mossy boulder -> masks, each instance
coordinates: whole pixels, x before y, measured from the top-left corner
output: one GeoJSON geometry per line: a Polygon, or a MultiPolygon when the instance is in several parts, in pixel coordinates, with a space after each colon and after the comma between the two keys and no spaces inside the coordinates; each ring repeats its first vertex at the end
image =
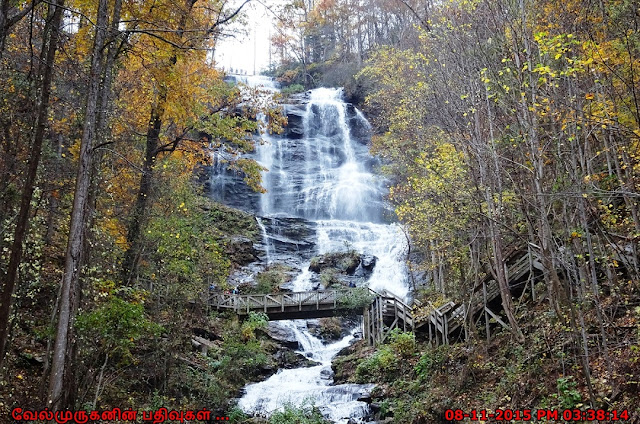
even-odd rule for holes
{"type": "Polygon", "coordinates": [[[328,253],[314,257],[311,260],[309,269],[314,272],[321,273],[325,270],[330,268],[347,275],[353,275],[360,264],[362,255],[354,251],[349,251],[347,252],[336,252],[328,253]]]}

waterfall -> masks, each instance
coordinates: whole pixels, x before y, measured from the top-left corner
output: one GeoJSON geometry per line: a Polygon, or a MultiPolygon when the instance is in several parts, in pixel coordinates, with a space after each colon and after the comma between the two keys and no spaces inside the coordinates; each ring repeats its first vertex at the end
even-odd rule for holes
{"type": "Polygon", "coordinates": [[[265,261],[267,265],[271,262],[271,245],[268,233],[260,217],[256,216],[256,220],[257,224],[261,231],[261,236],[262,236],[265,248],[265,261]]]}
{"type": "MultiPolygon", "coordinates": [[[[374,290],[387,289],[403,299],[409,292],[405,266],[406,242],[402,232],[390,219],[389,208],[385,201],[386,181],[374,171],[378,160],[369,154],[370,125],[358,109],[342,100],[342,89],[321,88],[296,96],[296,102],[283,106],[289,122],[282,135],[262,134],[263,141],[250,156],[269,170],[263,173],[263,184],[268,193],[260,195],[251,192],[236,173],[225,168],[222,158],[215,157],[213,175],[209,184],[212,196],[223,203],[254,213],[262,235],[263,265],[284,263],[300,271],[288,286],[295,291],[307,291],[317,287],[320,279],[317,274],[309,270],[310,259],[316,255],[331,252],[353,250],[375,260],[373,271],[354,277],[357,286],[367,285],[374,290]]],[[[283,369],[265,381],[247,386],[238,404],[245,412],[255,415],[268,415],[288,402],[298,406],[310,400],[334,423],[345,423],[349,420],[363,421],[368,413],[368,404],[356,400],[372,386],[351,384],[333,385],[331,361],[338,352],[359,337],[361,330],[357,327],[341,340],[327,344],[311,334],[305,320],[276,322],[298,338],[299,353],[317,362],[316,366],[299,369],[283,369]]],[[[246,84],[276,90],[273,81],[268,78],[242,77],[246,84]]],[[[236,282],[252,278],[258,265],[253,264],[250,272],[244,272],[236,282]]]]}
{"type": "Polygon", "coordinates": [[[302,116],[302,139],[266,137],[267,144],[259,148],[259,161],[271,171],[264,174],[264,180],[268,193],[261,198],[261,210],[264,215],[285,214],[312,220],[327,219],[339,219],[360,222],[382,222],[385,208],[383,203],[384,181],[373,173],[366,139],[353,139],[350,129],[350,121],[355,121],[355,125],[367,127],[368,123],[356,109],[341,100],[342,90],[321,88],[312,91],[302,116]]]}
{"type": "MultiPolygon", "coordinates": [[[[262,215],[257,221],[263,235],[267,263],[285,262],[297,264],[301,271],[291,284],[293,291],[311,290],[314,286],[314,275],[308,268],[311,255],[339,251],[352,250],[378,258],[376,265],[367,282],[361,280],[358,285],[368,284],[374,290],[387,289],[401,297],[407,297],[408,286],[404,262],[406,250],[405,240],[399,228],[385,218],[385,180],[374,172],[375,159],[368,152],[369,124],[359,110],[343,101],[341,89],[320,88],[310,92],[306,103],[286,106],[289,124],[284,136],[263,134],[264,143],[258,146],[254,157],[270,171],[263,173],[263,183],[268,192],[260,197],[258,205],[247,205],[245,209],[257,211],[262,215]]],[[[249,414],[268,415],[286,403],[297,405],[310,400],[334,423],[344,423],[351,419],[359,420],[367,415],[368,405],[357,400],[371,385],[344,384],[336,386],[332,385],[331,361],[338,351],[351,343],[360,329],[353,329],[348,336],[334,343],[325,344],[310,333],[304,320],[278,322],[296,335],[300,353],[319,363],[315,367],[282,370],[265,381],[247,386],[238,406],[249,414]]]]}

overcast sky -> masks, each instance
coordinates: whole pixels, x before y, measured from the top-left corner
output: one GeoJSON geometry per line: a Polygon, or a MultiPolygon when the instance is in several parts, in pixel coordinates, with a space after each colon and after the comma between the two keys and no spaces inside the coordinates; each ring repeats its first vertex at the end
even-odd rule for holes
{"type": "MultiPolygon", "coordinates": [[[[255,73],[259,74],[262,69],[268,68],[269,62],[269,36],[272,25],[272,15],[260,4],[256,2],[252,2],[247,6],[248,24],[245,29],[246,35],[239,34],[236,38],[226,38],[219,41],[215,53],[216,67],[223,68],[227,71],[240,69],[250,75],[254,74],[254,63],[255,65],[255,73]]],[[[273,0],[266,4],[274,4],[273,0]]]]}

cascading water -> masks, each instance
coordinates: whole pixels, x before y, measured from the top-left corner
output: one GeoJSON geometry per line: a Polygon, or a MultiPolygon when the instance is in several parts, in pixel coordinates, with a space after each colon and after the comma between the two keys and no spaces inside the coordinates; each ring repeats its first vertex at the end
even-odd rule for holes
{"type": "MultiPolygon", "coordinates": [[[[311,290],[318,281],[308,269],[311,254],[351,250],[376,257],[376,265],[367,282],[361,281],[357,285],[366,284],[374,290],[386,289],[401,297],[406,297],[408,289],[404,260],[405,248],[404,238],[398,227],[385,221],[384,180],[372,172],[374,160],[369,154],[367,145],[369,124],[356,108],[343,102],[341,89],[320,88],[311,91],[307,104],[288,106],[289,128],[284,136],[263,135],[267,142],[257,148],[256,159],[269,170],[263,176],[267,193],[261,196],[259,204],[245,208],[259,213],[258,223],[263,232],[267,262],[285,262],[299,266],[302,271],[291,284],[293,291],[311,290]]],[[[277,322],[296,336],[302,354],[320,364],[309,368],[282,370],[264,382],[249,385],[238,406],[250,414],[267,415],[287,403],[298,405],[310,400],[334,423],[365,417],[368,410],[366,403],[357,400],[370,385],[332,385],[330,363],[337,352],[351,343],[359,329],[355,329],[340,341],[326,345],[309,333],[306,320],[277,322]]]]}

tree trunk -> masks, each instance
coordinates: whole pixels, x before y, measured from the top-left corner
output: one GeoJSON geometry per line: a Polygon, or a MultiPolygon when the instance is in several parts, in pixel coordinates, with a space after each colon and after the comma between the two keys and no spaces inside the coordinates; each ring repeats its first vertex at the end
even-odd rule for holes
{"type": "Polygon", "coordinates": [[[38,108],[37,122],[32,144],[20,202],[20,208],[16,223],[8,267],[3,279],[4,283],[0,297],[0,365],[5,357],[9,325],[9,320],[12,298],[18,278],[18,271],[22,256],[23,243],[28,230],[30,206],[34,191],[37,174],[46,128],[53,75],[53,69],[62,19],[63,0],[59,0],[57,4],[50,6],[49,11],[51,17],[45,29],[43,44],[44,62],[40,72],[41,90],[38,108]]]}
{"type": "Polygon", "coordinates": [[[147,131],[146,142],[146,150],[145,159],[135,206],[130,222],[127,234],[128,249],[125,253],[123,264],[123,283],[126,284],[130,283],[136,271],[141,245],[140,235],[148,203],[148,199],[151,194],[151,189],[153,178],[153,170],[160,141],[159,139],[166,100],[166,92],[162,92],[156,104],[152,107],[147,131]]]}
{"type": "Polygon", "coordinates": [[[69,347],[73,339],[74,313],[77,289],[82,263],[81,258],[84,244],[86,212],[91,182],[91,171],[97,112],[97,107],[104,64],[103,60],[105,43],[107,34],[108,12],[107,0],[100,0],[98,6],[96,33],[94,42],[83,131],[79,156],[79,161],[67,249],[66,253],[56,336],[51,367],[51,373],[47,398],[47,406],[52,410],[57,410],[69,406],[64,391],[65,375],[67,371],[69,347]]]}
{"type": "MultiPolygon", "coordinates": [[[[148,123],[146,139],[145,158],[136,202],[127,233],[127,241],[128,247],[124,256],[122,272],[122,280],[124,284],[129,284],[135,275],[140,254],[141,246],[141,233],[151,193],[153,178],[153,168],[156,162],[157,156],[161,151],[160,144],[160,135],[168,94],[165,87],[161,86],[152,106],[148,123]]],[[[178,24],[177,34],[182,38],[188,17],[195,3],[195,0],[185,0],[185,10],[178,24]]],[[[170,60],[170,69],[176,65],[179,54],[175,50],[170,60]]],[[[172,71],[168,68],[167,72],[172,71]]]]}

